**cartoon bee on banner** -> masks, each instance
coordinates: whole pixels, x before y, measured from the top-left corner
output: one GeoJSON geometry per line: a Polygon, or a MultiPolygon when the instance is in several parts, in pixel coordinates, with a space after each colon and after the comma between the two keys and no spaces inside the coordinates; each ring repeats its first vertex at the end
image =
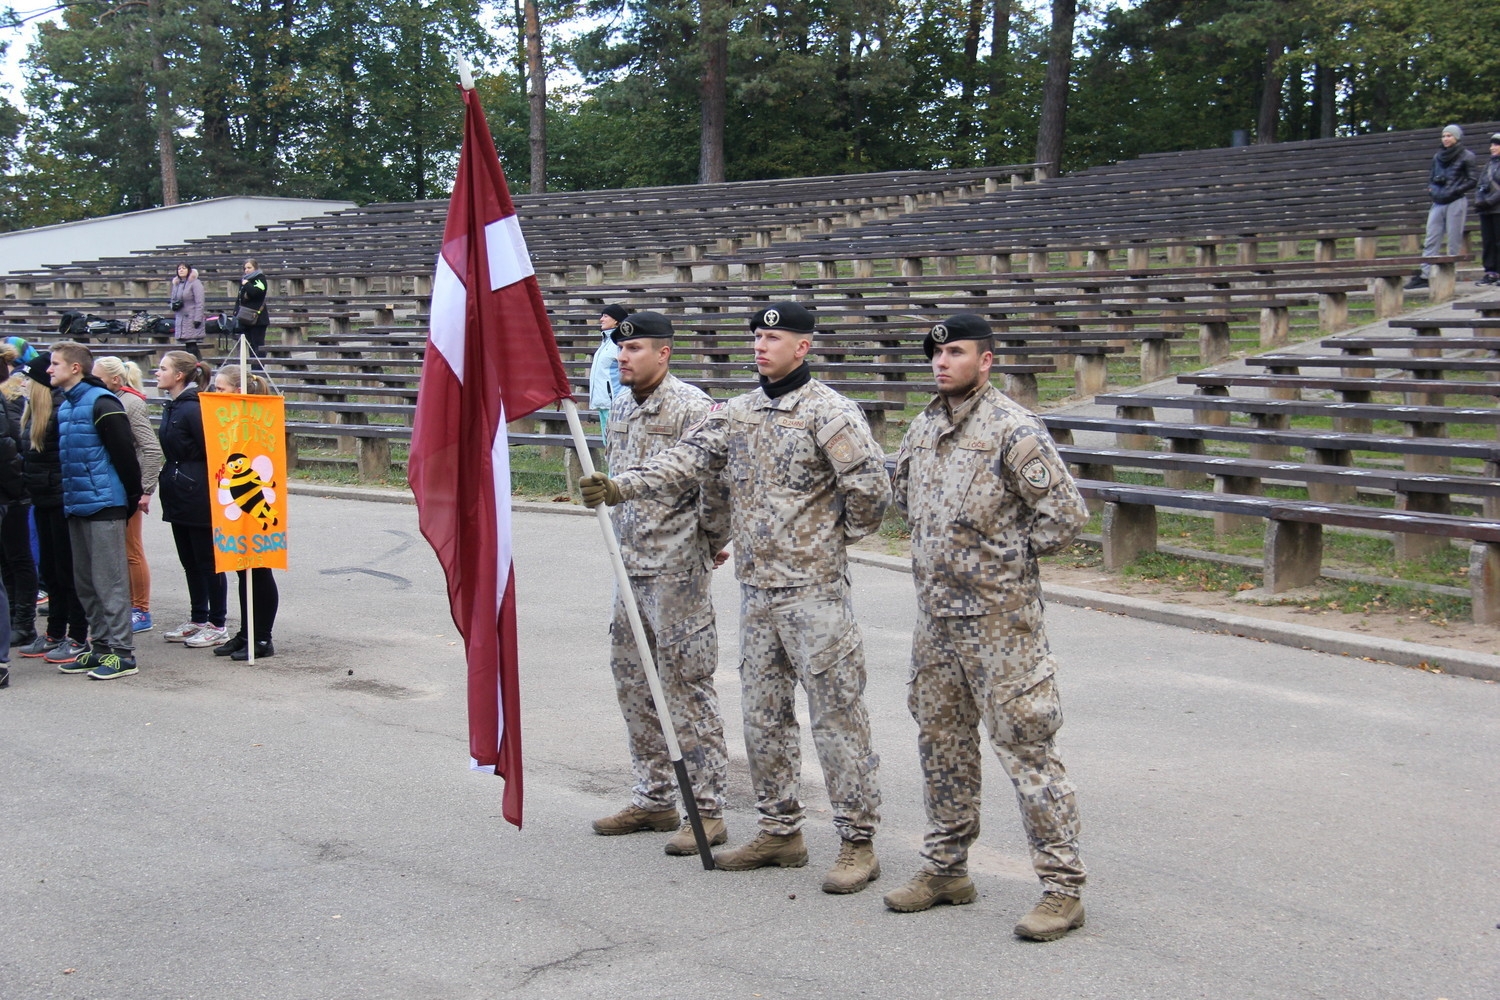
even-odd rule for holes
{"type": "Polygon", "coordinates": [[[228,457],[218,476],[218,502],[224,506],[224,516],[231,521],[238,520],[244,513],[254,518],[263,532],[280,525],[280,517],[274,506],[277,497],[273,465],[269,456],[261,455],[252,460],[240,452],[228,457]]]}
{"type": "Polygon", "coordinates": [[[283,400],[278,396],[212,392],[199,397],[204,415],[205,442],[214,500],[212,507],[216,569],[220,572],[253,568],[287,568],[288,515],[286,507],[284,415],[283,400]]]}

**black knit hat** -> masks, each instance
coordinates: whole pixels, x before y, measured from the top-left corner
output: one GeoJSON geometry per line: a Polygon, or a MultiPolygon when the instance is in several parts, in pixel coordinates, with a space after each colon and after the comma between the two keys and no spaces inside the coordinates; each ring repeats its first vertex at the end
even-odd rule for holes
{"type": "Polygon", "coordinates": [[[48,369],[51,362],[51,351],[40,351],[34,359],[26,366],[25,370],[28,377],[37,382],[50,388],[52,383],[48,369]]]}
{"type": "Polygon", "coordinates": [[[962,313],[956,314],[933,326],[924,339],[923,350],[929,360],[934,356],[936,345],[959,340],[980,340],[993,336],[993,330],[983,318],[974,314],[962,313]]]}
{"type": "Polygon", "coordinates": [[[671,340],[674,333],[670,320],[664,315],[649,311],[640,311],[632,314],[610,331],[611,340],[617,344],[629,339],[645,338],[671,340]]]}
{"type": "Polygon", "coordinates": [[[608,305],[601,311],[601,315],[613,318],[617,323],[625,320],[630,314],[626,307],[617,303],[613,303],[608,305]]]}
{"type": "Polygon", "coordinates": [[[752,334],[760,328],[777,329],[799,334],[815,334],[815,320],[812,312],[798,302],[779,302],[757,312],[750,320],[750,327],[752,334]]]}

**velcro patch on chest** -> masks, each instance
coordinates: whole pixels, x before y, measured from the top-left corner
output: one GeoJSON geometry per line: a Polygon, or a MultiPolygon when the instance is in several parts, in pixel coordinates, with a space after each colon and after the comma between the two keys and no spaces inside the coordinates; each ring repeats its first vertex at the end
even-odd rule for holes
{"type": "Polygon", "coordinates": [[[653,423],[647,425],[647,432],[653,434],[669,435],[674,433],[676,428],[672,423],[653,423]]]}
{"type": "Polygon", "coordinates": [[[805,419],[787,416],[777,417],[775,422],[778,426],[800,430],[805,430],[807,426],[805,419]]]}

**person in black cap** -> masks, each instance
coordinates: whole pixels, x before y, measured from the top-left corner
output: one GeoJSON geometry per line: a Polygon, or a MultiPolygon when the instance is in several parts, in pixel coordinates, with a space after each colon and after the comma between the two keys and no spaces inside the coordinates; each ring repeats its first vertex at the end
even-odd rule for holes
{"type": "Polygon", "coordinates": [[[1035,940],[1057,939],[1085,921],[1080,895],[1086,874],[1077,852],[1078,820],[1074,789],[1053,746],[1062,717],[1053,675],[1056,667],[1044,631],[1037,557],[1070,543],[1088,519],[1087,508],[1041,421],[990,384],[994,337],[986,320],[974,314],[957,314],[933,326],[923,341],[939,394],[913,421],[898,453],[893,481],[895,502],[908,518],[918,607],[907,701],[917,726],[928,828],[921,850],[924,866],[912,880],[885,895],[886,906],[903,913],[925,910],[937,903],[970,904],[978,895],[966,869],[967,854],[979,831],[981,721],[1016,791],[1035,871],[1043,883],[1043,899],[1015,928],[1016,935],[1035,940]]]}
{"type": "Polygon", "coordinates": [[[1476,187],[1475,204],[1480,219],[1484,275],[1474,283],[1481,285],[1500,284],[1500,132],[1490,136],[1490,156],[1480,174],[1476,187]]]}
{"type": "Polygon", "coordinates": [[[621,387],[618,364],[618,347],[611,335],[613,331],[629,314],[625,307],[617,303],[606,306],[600,317],[601,341],[595,352],[590,369],[590,407],[596,410],[599,416],[601,433],[607,441],[607,426],[614,397],[620,393],[621,387]]]}
{"type": "MultiPolygon", "coordinates": [[[[688,483],[679,493],[623,503],[611,511],[630,581],[689,772],[698,808],[709,844],[722,844],[728,839],[723,816],[728,765],[723,723],[713,679],[718,657],[717,633],[711,597],[711,575],[729,538],[729,495],[723,476],[688,483]]],[[[705,393],[669,374],[673,329],[667,316],[642,310],[617,323],[610,336],[619,347],[620,380],[629,391],[620,393],[605,440],[611,469],[636,468],[672,446],[706,417],[712,402],[705,393]]],[[[611,629],[611,667],[626,727],[635,781],[629,806],[592,824],[600,835],[676,831],[665,845],[666,854],[692,856],[698,852],[691,825],[679,820],[673,770],[624,603],[615,600],[611,629]]]]}
{"type": "Polygon", "coordinates": [[[863,693],[866,677],[862,638],[854,620],[847,573],[846,545],[878,529],[891,494],[880,451],[858,406],[811,377],[807,357],[814,332],[813,313],[797,302],[780,302],[756,312],[750,321],[760,387],[717,406],[678,445],[612,479],[599,475],[584,479],[583,492],[588,505],[672,496],[694,482],[728,473],[736,570],[741,586],[741,672],[746,746],[761,830],[751,843],[716,854],[718,867],[729,870],[804,866],[809,861],[801,830],[806,814],[797,792],[800,775],[799,728],[795,712],[795,686],[803,686],[842,850],[821,884],[825,893],[857,893],[881,874],[871,841],[879,824],[878,757],[873,750],[863,693]]]}

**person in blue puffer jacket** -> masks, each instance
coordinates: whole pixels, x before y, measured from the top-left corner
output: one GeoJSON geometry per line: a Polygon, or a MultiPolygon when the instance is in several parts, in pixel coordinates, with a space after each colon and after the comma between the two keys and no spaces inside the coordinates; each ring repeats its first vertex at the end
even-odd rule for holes
{"type": "Polygon", "coordinates": [[[131,601],[126,543],[127,519],[138,513],[142,490],[141,472],[129,420],[119,399],[91,374],[94,361],[90,350],[82,344],[64,341],[53,345],[49,373],[52,384],[62,395],[57,414],[64,508],[72,551],[75,587],[90,625],[90,648],[79,653],[73,662],[58,665],[63,673],[86,673],[93,679],[112,679],[137,673],[131,626],[131,601]]]}

